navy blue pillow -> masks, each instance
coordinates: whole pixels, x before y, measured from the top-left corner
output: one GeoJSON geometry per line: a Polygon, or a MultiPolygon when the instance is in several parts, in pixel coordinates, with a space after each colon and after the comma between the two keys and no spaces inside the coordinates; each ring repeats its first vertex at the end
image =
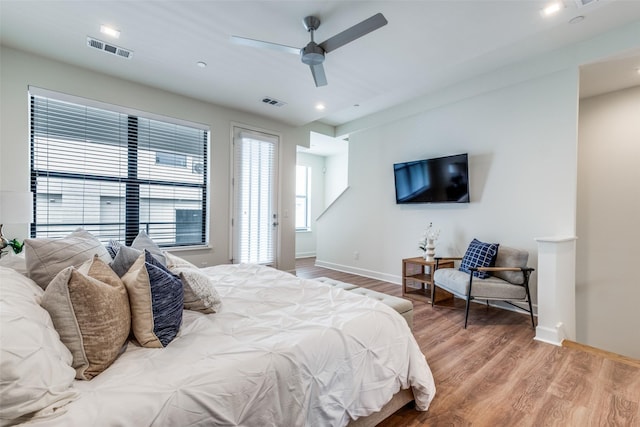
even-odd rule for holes
{"type": "Polygon", "coordinates": [[[145,250],[145,265],[149,277],[152,301],[153,325],[154,333],[165,348],[176,336],[180,328],[182,321],[184,298],[184,293],[182,281],[179,277],[173,274],[154,258],[151,253],[145,250]]]}
{"type": "MultiPolygon", "coordinates": [[[[477,267],[490,267],[495,265],[495,261],[498,251],[499,244],[495,243],[484,243],[474,238],[470,244],[461,262],[459,269],[461,271],[471,274],[470,268],[477,267]]],[[[476,271],[472,273],[476,277],[483,279],[488,278],[491,274],[487,272],[480,271],[476,271]]]]}

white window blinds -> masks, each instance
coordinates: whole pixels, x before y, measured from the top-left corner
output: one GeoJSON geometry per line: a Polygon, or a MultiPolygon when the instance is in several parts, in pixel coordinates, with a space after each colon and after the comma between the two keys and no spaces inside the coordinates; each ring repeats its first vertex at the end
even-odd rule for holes
{"type": "Polygon", "coordinates": [[[274,262],[274,237],[277,221],[274,204],[275,196],[275,158],[277,151],[277,138],[268,135],[242,131],[234,143],[234,185],[235,209],[234,228],[234,262],[269,264],[274,262]]]}
{"type": "Polygon", "coordinates": [[[35,198],[35,219],[31,234],[35,237],[56,237],[63,236],[81,226],[105,242],[113,238],[130,245],[140,230],[145,230],[160,246],[202,245],[206,243],[206,218],[208,130],[120,111],[119,107],[101,106],[97,107],[39,95],[30,95],[31,119],[31,185],[35,198]]]}

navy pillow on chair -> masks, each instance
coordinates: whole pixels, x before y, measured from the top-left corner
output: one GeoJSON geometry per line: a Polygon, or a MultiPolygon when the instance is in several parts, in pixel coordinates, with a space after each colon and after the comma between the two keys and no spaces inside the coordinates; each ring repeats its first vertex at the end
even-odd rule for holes
{"type": "MultiPolygon", "coordinates": [[[[483,243],[474,238],[470,244],[461,262],[459,269],[461,271],[471,274],[470,268],[477,267],[489,267],[494,265],[498,250],[499,244],[495,243],[483,243]]],[[[477,271],[472,273],[477,278],[485,279],[489,277],[490,273],[481,271],[477,271]]]]}

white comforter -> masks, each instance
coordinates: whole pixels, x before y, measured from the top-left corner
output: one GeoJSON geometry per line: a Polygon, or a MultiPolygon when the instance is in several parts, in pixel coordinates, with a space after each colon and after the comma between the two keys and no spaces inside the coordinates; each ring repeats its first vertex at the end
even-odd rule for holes
{"type": "Polygon", "coordinates": [[[217,280],[216,287],[224,304],[217,314],[208,315],[185,310],[183,327],[178,337],[164,349],[146,349],[132,343],[111,367],[91,381],[76,381],[74,385],[82,393],[61,416],[34,424],[50,426],[277,426],[345,426],[350,420],[377,412],[400,389],[413,387],[418,409],[426,411],[434,395],[435,388],[430,369],[404,319],[389,307],[374,300],[266,267],[251,265],[223,265],[202,270],[217,280]]]}

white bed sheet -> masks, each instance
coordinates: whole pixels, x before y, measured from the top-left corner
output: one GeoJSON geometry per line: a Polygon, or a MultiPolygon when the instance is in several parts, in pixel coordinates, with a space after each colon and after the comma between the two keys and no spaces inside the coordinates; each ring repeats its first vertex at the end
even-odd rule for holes
{"type": "Polygon", "coordinates": [[[374,300],[263,266],[242,264],[211,267],[202,270],[216,280],[216,288],[223,302],[219,313],[208,315],[185,310],[182,329],[178,337],[164,349],[146,349],[132,343],[113,365],[91,381],[75,381],[74,385],[81,393],[80,397],[66,407],[66,412],[57,417],[33,424],[47,426],[344,426],[352,419],[368,415],[379,410],[400,389],[413,388],[418,410],[427,410],[436,390],[430,369],[404,319],[392,309],[374,300]]]}

